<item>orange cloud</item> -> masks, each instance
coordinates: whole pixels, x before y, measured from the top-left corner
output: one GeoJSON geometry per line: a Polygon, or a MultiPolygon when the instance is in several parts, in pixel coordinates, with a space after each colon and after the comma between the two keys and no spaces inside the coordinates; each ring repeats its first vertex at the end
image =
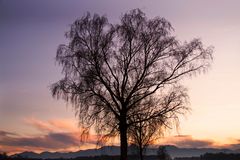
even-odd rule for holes
{"type": "Polygon", "coordinates": [[[69,119],[52,119],[47,121],[43,121],[35,118],[28,118],[24,120],[28,124],[40,131],[41,134],[29,136],[19,135],[11,132],[1,131],[0,129],[0,152],[2,151],[7,152],[12,154],[15,153],[26,151],[42,152],[43,151],[75,151],[80,149],[95,148],[100,136],[95,135],[93,134],[89,134],[86,139],[82,142],[80,131],[76,124],[73,120],[69,119]]]}
{"type": "Polygon", "coordinates": [[[54,128],[50,125],[47,123],[37,119],[33,118],[26,118],[25,121],[26,123],[31,125],[35,127],[33,128],[35,128],[41,131],[45,131],[49,132],[54,131],[54,128]]]}
{"type": "MultiPolygon", "coordinates": [[[[84,142],[81,141],[81,137],[80,130],[76,124],[75,120],[67,119],[53,119],[45,121],[40,120],[35,118],[28,118],[24,121],[31,126],[39,130],[41,134],[29,136],[19,135],[15,133],[4,131],[0,131],[0,151],[8,152],[13,153],[27,151],[33,151],[37,152],[48,151],[75,151],[80,149],[95,148],[97,143],[101,136],[92,133],[88,135],[84,142]]],[[[236,140],[231,143],[227,144],[219,144],[212,140],[208,139],[196,139],[189,135],[178,135],[176,136],[165,137],[156,142],[156,144],[167,145],[175,145],[179,147],[194,148],[220,147],[222,148],[225,147],[229,148],[234,149],[240,148],[240,140],[236,140]]],[[[115,145],[119,144],[118,136],[112,139],[111,143],[105,143],[105,145],[113,144],[115,145]]]]}
{"type": "Polygon", "coordinates": [[[203,148],[212,147],[216,147],[216,143],[212,140],[206,139],[208,140],[204,139],[205,140],[200,139],[196,139],[194,138],[190,135],[178,135],[176,136],[166,137],[160,140],[159,143],[164,145],[168,144],[170,145],[174,145],[179,147],[190,148],[203,148]]]}
{"type": "MultiPolygon", "coordinates": [[[[79,147],[80,143],[80,141],[79,137],[77,133],[66,133],[56,132],[54,133],[53,132],[40,136],[30,136],[32,137],[20,136],[16,137],[9,135],[5,135],[1,136],[0,141],[1,150],[5,152],[11,152],[11,153],[23,151],[35,151],[39,152],[44,151],[58,151],[69,150],[70,147],[72,150],[75,146],[75,148],[79,147]]],[[[96,143],[92,141],[91,141],[91,143],[96,143]]]]}
{"type": "MultiPolygon", "coordinates": [[[[37,129],[41,132],[45,134],[48,133],[54,133],[59,132],[68,133],[72,133],[78,136],[78,138],[82,140],[83,142],[92,144],[93,143],[100,142],[97,144],[102,144],[107,142],[105,141],[98,141],[102,139],[102,137],[101,135],[97,135],[93,133],[90,133],[90,134],[86,136],[82,136],[81,134],[82,128],[78,126],[77,127],[76,121],[75,121],[71,119],[52,119],[45,121],[44,121],[31,117],[31,118],[24,119],[26,123],[37,129]]],[[[114,142],[112,141],[116,141],[116,138],[111,138],[113,139],[110,139],[112,143],[111,144],[114,142]]]]}
{"type": "Polygon", "coordinates": [[[40,131],[45,132],[75,132],[79,130],[78,125],[77,127],[76,122],[70,119],[52,119],[47,121],[43,121],[32,117],[30,118],[26,118],[25,121],[28,124],[32,125],[32,126],[40,131]]]}
{"type": "Polygon", "coordinates": [[[55,119],[53,120],[49,120],[48,123],[58,129],[64,131],[64,130],[71,131],[77,131],[79,130],[78,126],[77,126],[75,121],[68,119],[55,119]]]}

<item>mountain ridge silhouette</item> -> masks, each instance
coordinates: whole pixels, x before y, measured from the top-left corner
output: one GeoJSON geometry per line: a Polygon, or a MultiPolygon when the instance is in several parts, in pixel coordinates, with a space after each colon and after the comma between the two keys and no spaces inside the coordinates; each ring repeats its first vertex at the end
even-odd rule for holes
{"type": "MultiPolygon", "coordinates": [[[[34,158],[48,159],[61,158],[67,158],[88,157],[107,155],[111,156],[120,155],[120,147],[118,146],[103,146],[103,147],[96,149],[91,149],[81,150],[74,152],[50,152],[46,151],[41,153],[37,153],[29,151],[28,151],[13,155],[13,157],[34,158]]],[[[183,148],[172,145],[166,145],[166,149],[170,156],[174,158],[175,157],[189,157],[198,156],[202,155],[206,153],[240,153],[240,151],[239,150],[235,150],[218,148],[183,148]]],[[[146,151],[146,155],[157,155],[157,152],[158,148],[156,147],[148,147],[146,151]]],[[[135,153],[137,152],[133,151],[131,147],[128,148],[130,155],[135,153]]]]}

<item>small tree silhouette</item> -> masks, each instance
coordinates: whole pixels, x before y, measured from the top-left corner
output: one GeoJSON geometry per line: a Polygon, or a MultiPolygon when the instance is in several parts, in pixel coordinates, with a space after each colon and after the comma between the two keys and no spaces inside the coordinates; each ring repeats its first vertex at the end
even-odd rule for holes
{"type": "Polygon", "coordinates": [[[157,153],[159,160],[171,160],[171,157],[168,153],[165,146],[159,146],[157,153]]]}
{"type": "Polygon", "coordinates": [[[5,152],[1,153],[0,154],[0,160],[7,160],[8,158],[7,153],[5,152]]]}

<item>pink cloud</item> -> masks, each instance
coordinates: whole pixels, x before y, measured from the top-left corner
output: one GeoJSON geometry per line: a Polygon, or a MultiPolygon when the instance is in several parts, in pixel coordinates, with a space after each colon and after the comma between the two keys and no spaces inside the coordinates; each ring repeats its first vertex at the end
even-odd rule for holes
{"type": "Polygon", "coordinates": [[[48,151],[72,151],[81,149],[85,148],[91,148],[96,147],[97,142],[99,138],[99,136],[91,134],[88,135],[87,139],[83,139],[86,141],[82,141],[81,137],[80,130],[74,121],[69,119],[52,119],[47,121],[43,121],[35,118],[28,118],[24,121],[31,126],[39,130],[41,134],[29,136],[21,136],[11,132],[0,131],[0,151],[8,152],[13,153],[27,151],[33,151],[37,152],[48,151]]]}
{"type": "Polygon", "coordinates": [[[77,126],[75,121],[68,119],[52,119],[47,121],[43,121],[32,117],[30,118],[26,118],[25,121],[28,124],[32,125],[32,126],[40,131],[45,132],[75,132],[79,130],[78,126],[77,126]]]}
{"type": "Polygon", "coordinates": [[[179,135],[175,136],[167,137],[161,140],[160,141],[161,144],[168,144],[175,145],[180,147],[189,148],[203,148],[212,147],[216,147],[216,143],[212,140],[206,139],[196,139],[194,138],[190,135],[179,135]]]}
{"type": "Polygon", "coordinates": [[[54,120],[49,120],[48,123],[56,128],[60,130],[61,130],[65,131],[64,130],[70,131],[74,132],[72,131],[79,131],[79,127],[77,126],[75,121],[68,119],[52,119],[54,120]]]}
{"type": "MultiPolygon", "coordinates": [[[[41,136],[33,136],[29,137],[23,136],[14,137],[16,136],[5,135],[0,138],[0,147],[2,151],[8,152],[29,151],[51,151],[66,150],[69,148],[79,147],[80,143],[80,139],[78,134],[76,133],[51,132],[51,133],[46,134],[41,136]]],[[[92,144],[95,141],[91,141],[92,144]]]]}
{"type": "Polygon", "coordinates": [[[45,131],[50,132],[54,131],[54,128],[50,125],[47,123],[42,121],[35,118],[26,118],[25,121],[26,123],[31,125],[35,128],[41,131],[45,131]]]}
{"type": "MultiPolygon", "coordinates": [[[[24,121],[31,126],[39,130],[41,133],[40,135],[26,136],[21,136],[15,133],[4,131],[0,131],[0,151],[4,151],[14,153],[14,152],[31,151],[35,151],[39,152],[44,151],[69,151],[78,150],[80,147],[85,149],[90,148],[96,145],[101,136],[96,135],[91,133],[87,137],[84,142],[81,141],[81,137],[80,130],[76,124],[76,122],[70,119],[53,119],[45,121],[40,120],[35,118],[29,118],[24,121]]],[[[220,145],[209,139],[196,139],[189,135],[178,135],[176,136],[166,137],[160,140],[158,144],[166,145],[168,144],[175,145],[179,147],[195,148],[218,147],[226,147],[235,149],[239,147],[240,141],[236,141],[236,143],[229,144],[225,145],[220,145]]],[[[113,143],[118,144],[119,142],[118,138],[116,137],[113,143]]],[[[105,143],[106,146],[111,143],[105,143]]]]}

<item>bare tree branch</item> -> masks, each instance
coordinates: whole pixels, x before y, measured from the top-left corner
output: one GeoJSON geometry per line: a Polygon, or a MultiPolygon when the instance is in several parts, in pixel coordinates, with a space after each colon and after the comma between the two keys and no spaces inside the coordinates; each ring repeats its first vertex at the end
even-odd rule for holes
{"type": "Polygon", "coordinates": [[[157,17],[150,19],[139,9],[135,9],[128,12],[123,15],[119,24],[110,24],[105,16],[87,14],[73,23],[69,32],[65,33],[70,44],[59,45],[57,52],[56,61],[62,68],[63,78],[51,86],[52,95],[57,98],[62,98],[66,101],[72,103],[75,110],[79,118],[79,122],[82,127],[86,128],[85,133],[88,133],[90,128],[94,127],[96,131],[104,137],[119,134],[121,141],[121,160],[125,160],[127,155],[127,150],[128,136],[134,128],[140,125],[149,130],[144,141],[149,142],[155,133],[160,133],[160,130],[153,130],[152,124],[158,124],[157,127],[166,126],[171,126],[169,122],[172,119],[177,119],[179,114],[183,114],[188,109],[187,102],[187,94],[185,89],[181,85],[181,80],[187,76],[196,75],[207,70],[212,60],[212,47],[205,48],[199,39],[195,39],[188,43],[182,43],[172,36],[173,29],[170,23],[163,18],[157,17]]]}

